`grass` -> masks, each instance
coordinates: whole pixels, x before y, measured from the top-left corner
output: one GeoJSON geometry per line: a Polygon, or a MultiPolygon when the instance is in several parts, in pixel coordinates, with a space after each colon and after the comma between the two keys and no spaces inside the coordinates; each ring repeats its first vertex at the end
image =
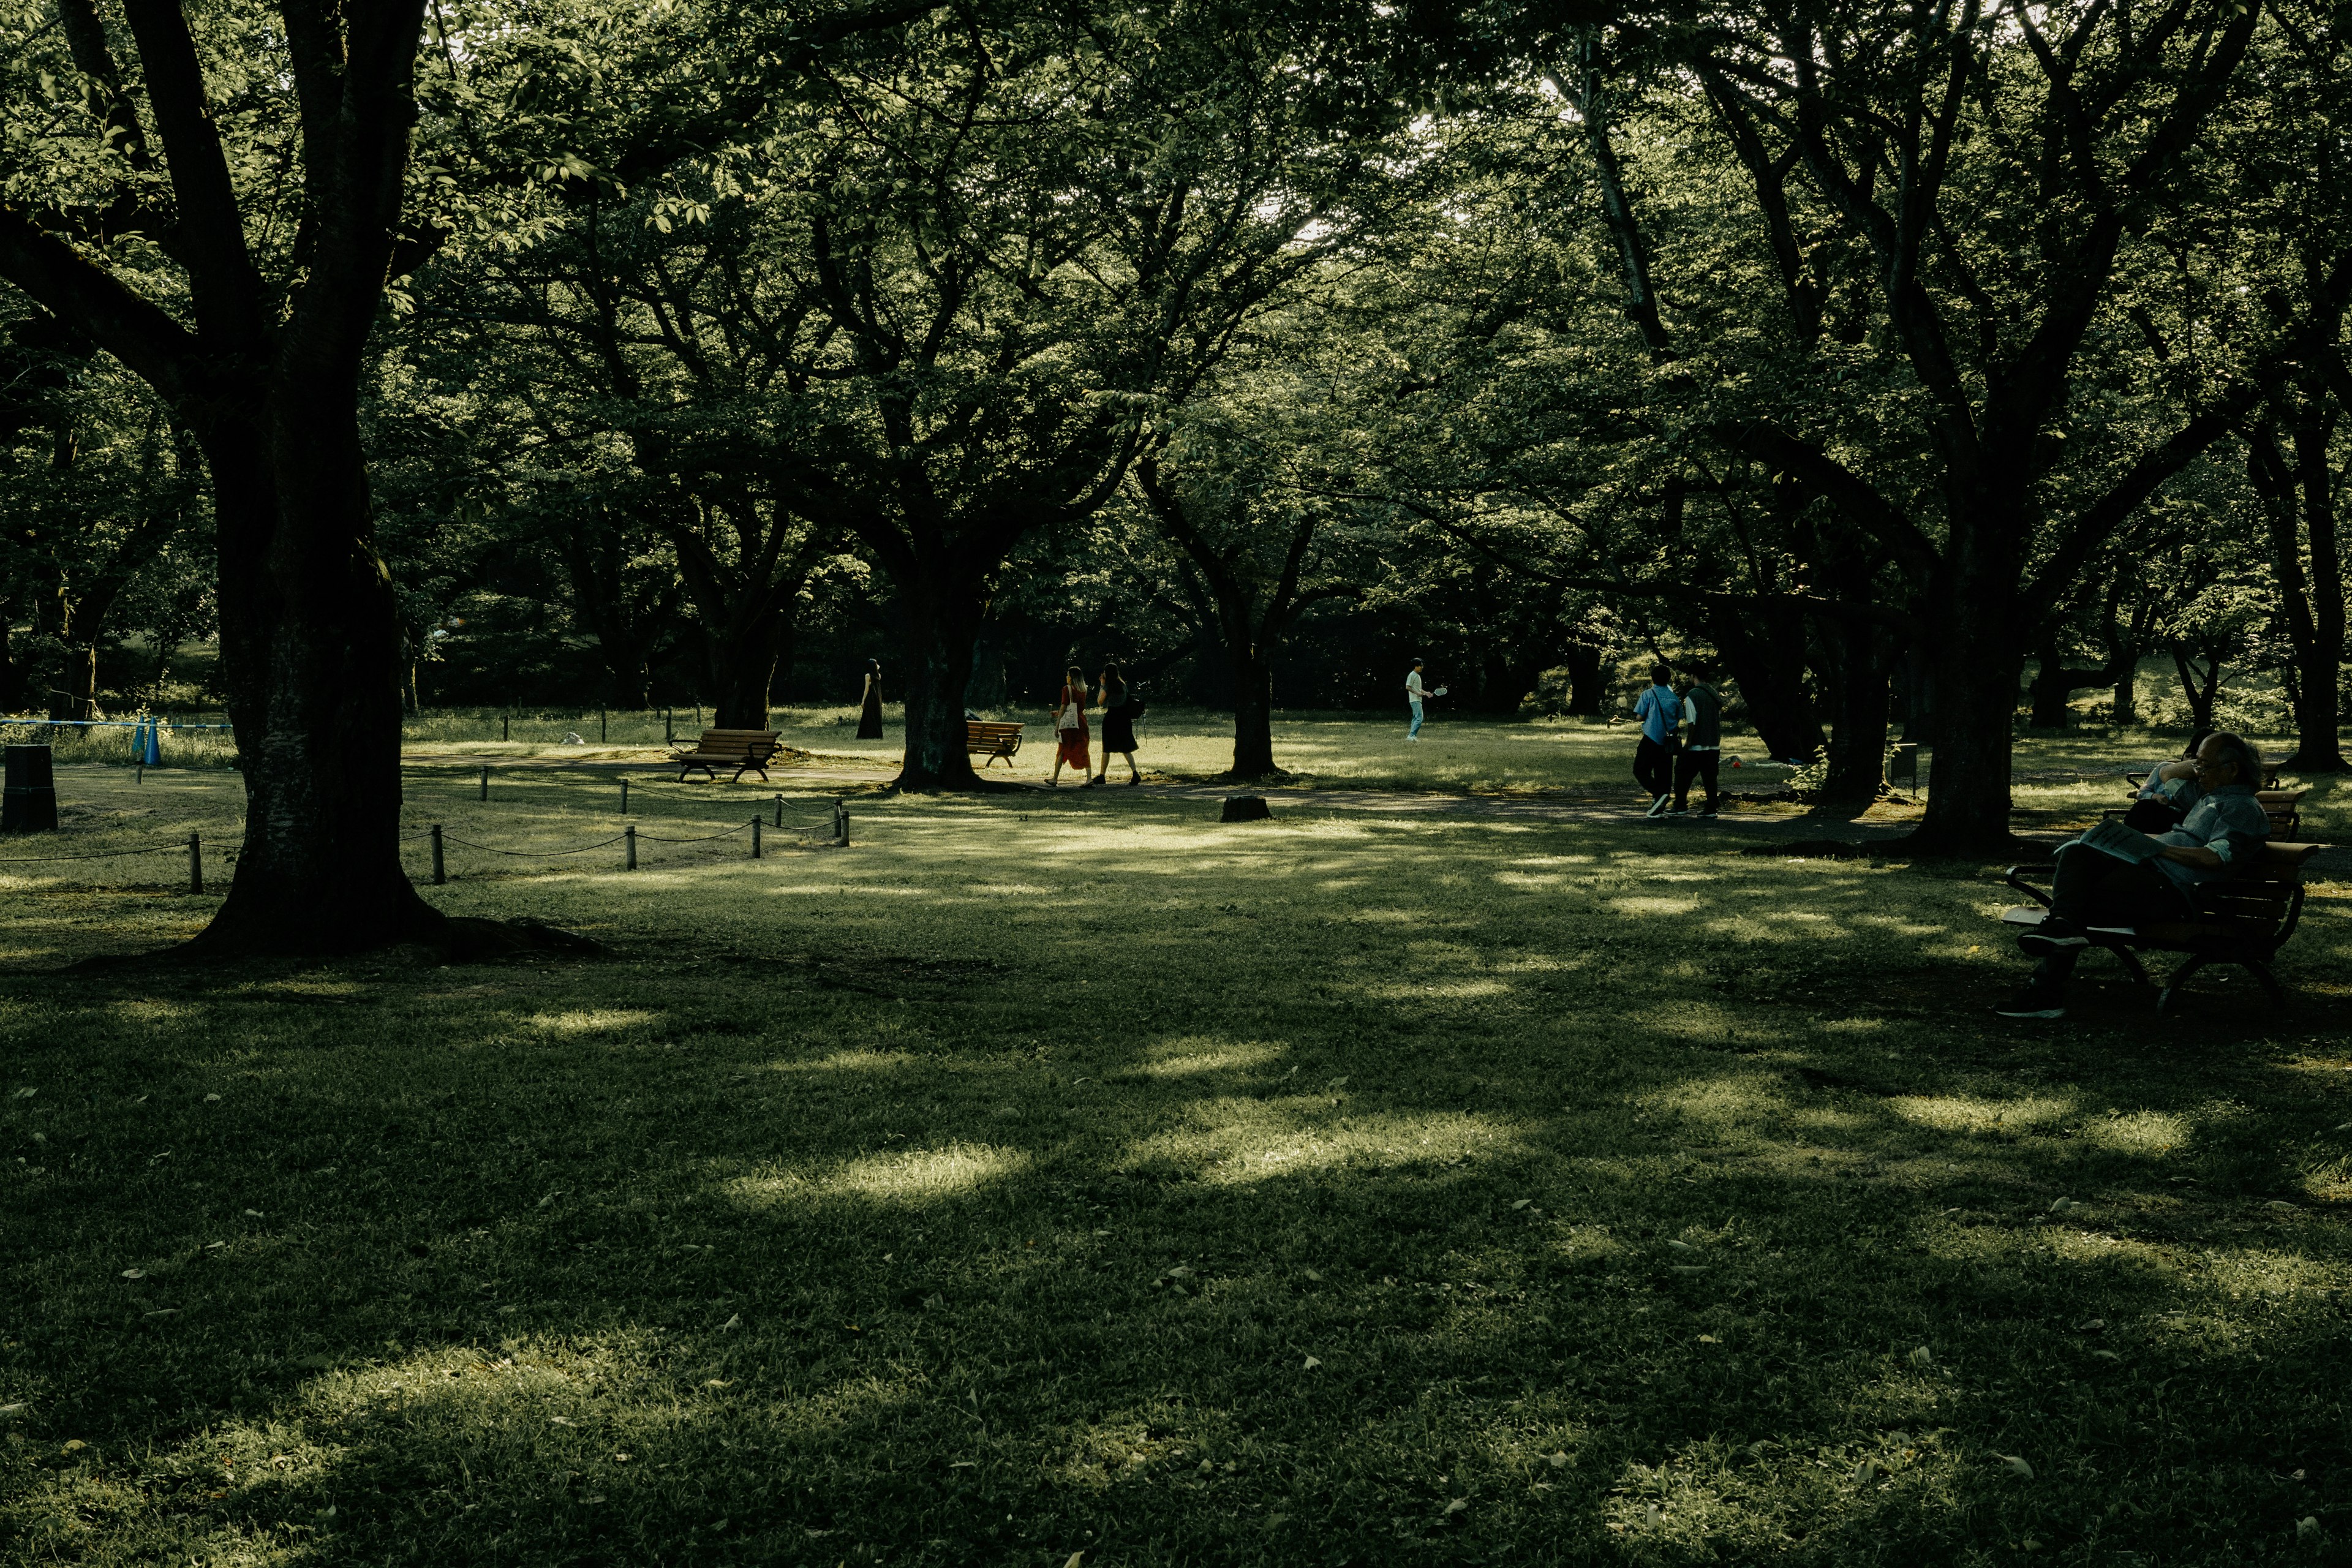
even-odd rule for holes
{"type": "MultiPolygon", "coordinates": [[[[2098,965],[2065,1025],[2011,1027],[1984,1012],[2021,968],[1988,919],[2007,899],[1972,868],[1740,858],[1726,839],[1476,816],[1401,819],[1286,798],[1271,825],[1218,827],[1213,802],[1070,795],[856,801],[855,847],[748,860],[730,840],[625,874],[609,861],[462,860],[431,899],[454,913],[535,914],[603,937],[615,959],[445,968],[408,954],[309,965],[66,972],[60,962],[186,934],[218,901],[152,884],[15,875],[0,969],[0,1562],[31,1563],[958,1563],[1121,1564],[2304,1563],[2336,1557],[2352,1529],[2344,1391],[2352,1101],[2345,889],[2325,888],[2284,966],[2305,994],[2282,1017],[2234,979],[2200,984],[2167,1026],[2098,965]]],[[[550,771],[499,776],[486,805],[453,777],[415,779],[409,814],[484,844],[562,848],[610,823],[609,779],[550,771]]],[[[234,830],[232,778],[74,776],[80,843],[234,830]]],[[[638,800],[651,826],[732,826],[747,794],[694,788],[638,800]]],[[[786,821],[820,820],[826,797],[794,791],[786,821]]]]}
{"type": "MultiPolygon", "coordinates": [[[[0,720],[0,744],[47,744],[52,748],[53,763],[59,766],[109,765],[132,767],[132,731],[118,726],[63,727],[38,721],[0,720]]],[[[225,716],[205,715],[206,722],[176,724],[168,718],[159,737],[159,752],[165,765],[179,769],[225,769],[232,766],[236,752],[234,739],[226,728],[215,728],[225,716]]]]}

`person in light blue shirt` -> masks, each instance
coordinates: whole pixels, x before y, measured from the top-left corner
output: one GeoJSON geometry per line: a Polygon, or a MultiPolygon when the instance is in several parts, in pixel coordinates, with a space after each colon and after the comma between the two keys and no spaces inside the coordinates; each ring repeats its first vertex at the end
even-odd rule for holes
{"type": "Polygon", "coordinates": [[[1636,701],[1635,715],[1642,727],[1633,766],[1636,780],[1652,797],[1646,815],[1657,817],[1671,803],[1676,738],[1682,717],[1681,700],[1671,686],[1672,669],[1663,660],[1652,666],[1652,684],[1636,701]]]}
{"type": "Polygon", "coordinates": [[[1424,721],[1424,690],[1423,678],[1423,660],[1415,658],[1406,679],[1405,686],[1410,713],[1410,720],[1407,741],[1417,741],[1424,721]]]}
{"type": "Polygon", "coordinates": [[[2202,742],[2195,760],[2195,778],[2201,793],[2179,826],[2140,841],[2154,852],[2135,860],[2075,839],[2059,847],[2050,913],[2037,929],[2018,938],[2021,949],[2042,959],[2028,987],[1996,1011],[2010,1017],[2063,1018],[2063,988],[2089,939],[2086,926],[2126,928],[2196,918],[2198,888],[2260,859],[2269,837],[2269,820],[2255,790],[2263,772],[2258,752],[2236,733],[2216,732],[2202,742]]]}

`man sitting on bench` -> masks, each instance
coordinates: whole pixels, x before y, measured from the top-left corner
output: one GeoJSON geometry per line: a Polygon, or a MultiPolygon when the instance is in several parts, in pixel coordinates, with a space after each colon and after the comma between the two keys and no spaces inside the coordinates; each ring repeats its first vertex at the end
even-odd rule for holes
{"type": "Polygon", "coordinates": [[[2218,731],[2203,740],[2193,761],[2200,795],[2179,826],[2145,840],[2109,823],[2084,837],[2094,839],[2113,829],[2133,841],[2157,847],[2153,857],[2142,859],[2076,839],[2058,847],[2050,916],[2018,940],[2021,949],[2042,959],[2029,985],[1995,1011],[2007,1017],[2063,1018],[2064,987],[2082,952],[2091,942],[2085,927],[2136,927],[2144,923],[2193,921],[2196,917],[2195,888],[2227,873],[2249,855],[2259,855],[2270,825],[2254,790],[2262,776],[2261,758],[2242,737],[2218,731]]]}

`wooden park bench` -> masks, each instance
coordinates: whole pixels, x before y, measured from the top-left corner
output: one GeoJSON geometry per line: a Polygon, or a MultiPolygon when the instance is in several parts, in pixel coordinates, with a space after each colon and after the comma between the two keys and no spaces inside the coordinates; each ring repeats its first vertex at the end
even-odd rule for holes
{"type": "Polygon", "coordinates": [[[983,768],[1001,757],[1010,766],[1022,743],[1024,725],[1017,722],[967,721],[965,725],[967,754],[984,756],[983,768]]]}
{"type": "MultiPolygon", "coordinates": [[[[2084,928],[2091,945],[2115,953],[2138,984],[2155,984],[2137,954],[2149,951],[2185,953],[2188,961],[2172,972],[2159,992],[2157,1008],[2161,1015],[2187,980],[2211,963],[2234,963],[2252,972],[2275,1004],[2284,1004],[2285,994],[2270,966],[2277,952],[2294,933],[2305,900],[2304,865],[2323,845],[2272,841],[2245,871],[2198,885],[2194,891],[2199,911],[2193,920],[2084,928]]],[[[2034,902],[2003,911],[2003,922],[2029,928],[2039,926],[2049,915],[2050,895],[2033,883],[2050,881],[2056,868],[2047,865],[2010,867],[2004,880],[2034,902]]]]}
{"type": "Polygon", "coordinates": [[[715,769],[724,766],[735,769],[731,782],[739,782],[745,772],[757,772],[764,782],[768,777],[764,765],[782,750],[779,731],[706,729],[692,750],[673,752],[671,760],[680,766],[679,782],[698,767],[715,783],[715,769]]]}

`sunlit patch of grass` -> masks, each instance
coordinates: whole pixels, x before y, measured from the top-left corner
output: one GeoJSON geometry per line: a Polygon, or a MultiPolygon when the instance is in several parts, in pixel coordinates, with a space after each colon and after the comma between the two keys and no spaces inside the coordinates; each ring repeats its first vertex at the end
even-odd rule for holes
{"type": "Polygon", "coordinates": [[[2014,1135],[2061,1123],[2075,1113],[2076,1102],[2071,1099],[2042,1097],[1994,1100],[1966,1096],[1896,1097],[1886,1102],[1892,1113],[1925,1127],[1970,1135],[2014,1135]]]}
{"type": "Polygon", "coordinates": [[[2113,1113],[2105,1117],[2085,1121],[2078,1135],[2098,1147],[2117,1152],[2150,1157],[2160,1156],[2186,1144],[2192,1134],[2188,1120],[2174,1113],[2142,1110],[2113,1113]]]}
{"type": "Polygon", "coordinates": [[[1328,1121],[1316,1112],[1311,1100],[1268,1103],[1229,1099],[1200,1102],[1192,1112],[1190,1126],[1139,1140],[1127,1151],[1127,1163],[1186,1169],[1216,1184],[1245,1184],[1354,1165],[1436,1167],[1495,1152],[1512,1137],[1508,1130],[1482,1118],[1460,1115],[1352,1115],[1328,1121]]]}
{"type": "Polygon", "coordinates": [[[1261,1041],[1236,1041],[1185,1037],[1150,1044],[1139,1070],[1149,1077],[1161,1079],[1183,1078],[1210,1073],[1241,1072],[1271,1065],[1283,1054],[1279,1046],[1261,1041]]]}
{"type": "Polygon", "coordinates": [[[735,1177],[723,1188],[736,1202],[753,1209],[796,1204],[845,1194],[896,1205],[922,1205],[969,1194],[1014,1176],[1030,1163],[1019,1150],[961,1142],[937,1148],[911,1149],[848,1161],[830,1170],[811,1173],[782,1173],[735,1177]]]}
{"type": "Polygon", "coordinates": [[[659,1022],[662,1014],[640,1008],[604,1008],[535,1014],[523,1020],[527,1026],[550,1034],[570,1036],[624,1033],[659,1022]]]}

